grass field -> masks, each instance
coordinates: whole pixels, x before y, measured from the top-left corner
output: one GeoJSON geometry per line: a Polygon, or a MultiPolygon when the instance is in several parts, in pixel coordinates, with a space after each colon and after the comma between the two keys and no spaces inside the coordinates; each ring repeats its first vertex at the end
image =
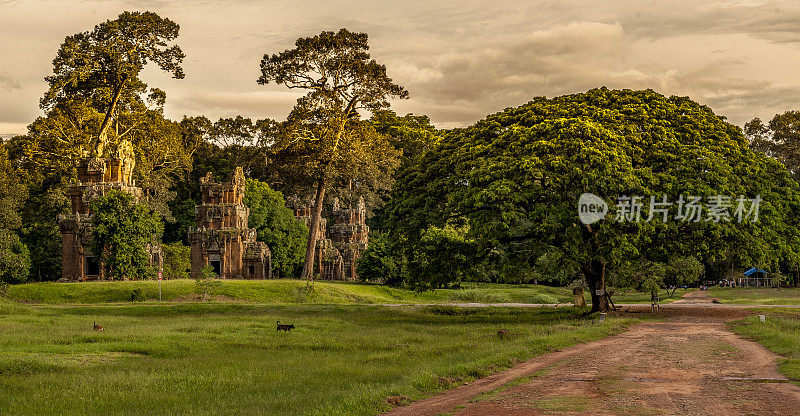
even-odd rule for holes
{"type": "Polygon", "coordinates": [[[734,332],[747,338],[760,343],[770,350],[783,357],[779,363],[779,371],[788,378],[800,384],[800,311],[789,309],[771,309],[757,312],[766,315],[765,323],[761,323],[759,318],[755,315],[730,324],[734,332]]]}
{"type": "MultiPolygon", "coordinates": [[[[651,296],[649,292],[640,292],[630,289],[617,289],[612,297],[613,302],[619,304],[625,304],[629,303],[634,304],[649,304],[651,301],[651,296]]],[[[682,295],[689,291],[695,290],[697,289],[677,289],[674,294],[670,295],[673,292],[663,289],[659,290],[660,303],[670,303],[675,301],[681,299],[682,295]]]]}
{"type": "Polygon", "coordinates": [[[800,288],[782,288],[778,289],[774,288],[729,288],[711,287],[708,296],[718,298],[722,303],[741,304],[772,305],[800,305],[800,288]]]}
{"type": "Polygon", "coordinates": [[[387,399],[399,402],[416,399],[545,352],[618,333],[633,320],[612,318],[598,325],[575,308],[460,308],[444,306],[300,305],[246,305],[239,303],[188,303],[164,305],[146,304],[97,306],[27,306],[0,300],[0,415],[47,414],[71,415],[100,414],[144,415],[159,414],[372,415],[390,408],[387,399]],[[298,326],[290,333],[275,333],[275,320],[298,326]],[[509,330],[512,336],[503,340],[495,335],[500,328],[509,330]],[[93,321],[106,327],[103,332],[92,332],[93,321]]]}
{"type": "MultiPolygon", "coordinates": [[[[461,290],[443,289],[424,293],[372,284],[341,282],[315,282],[313,292],[306,291],[306,281],[285,279],[275,280],[221,280],[215,294],[217,300],[277,304],[322,304],[431,303],[463,302],[470,303],[508,303],[551,304],[572,302],[571,289],[538,285],[510,285],[479,283],[464,283],[461,290]]],[[[158,281],[144,281],[93,282],[89,283],[36,283],[10,286],[7,295],[9,299],[23,302],[45,304],[98,304],[132,302],[135,290],[140,291],[142,301],[158,301],[158,281]]],[[[167,301],[197,301],[195,280],[167,280],[162,282],[162,300],[167,301]]],[[[648,303],[651,295],[633,291],[618,290],[613,299],[617,303],[648,303]]],[[[670,299],[663,289],[661,295],[663,303],[677,300],[686,291],[680,290],[670,299]]],[[[584,293],[588,303],[590,294],[584,293]]]]}

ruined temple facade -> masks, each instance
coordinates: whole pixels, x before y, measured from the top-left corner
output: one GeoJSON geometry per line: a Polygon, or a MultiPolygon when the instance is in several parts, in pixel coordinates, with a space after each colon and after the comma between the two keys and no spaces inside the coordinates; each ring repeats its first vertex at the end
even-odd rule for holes
{"type": "MultiPolygon", "coordinates": [[[[111,190],[119,190],[132,194],[138,203],[142,193],[141,189],[135,186],[132,176],[135,161],[132,149],[129,143],[122,143],[116,157],[107,158],[91,157],[80,160],[78,168],[78,181],[70,186],[67,191],[71,206],[70,214],[59,216],[60,231],[62,235],[62,281],[81,281],[105,279],[104,271],[98,255],[91,250],[92,240],[92,221],[93,215],[89,204],[95,199],[104,195],[111,190]]],[[[145,247],[151,264],[160,269],[163,263],[163,257],[160,243],[155,240],[145,247]]]]}
{"type": "MultiPolygon", "coordinates": [[[[367,249],[369,228],[365,222],[366,209],[363,198],[359,198],[358,202],[350,208],[343,208],[338,198],[334,198],[330,215],[331,223],[325,218],[321,218],[318,230],[314,265],[314,274],[324,280],[343,280],[352,281],[358,278],[356,271],[357,262],[363,252],[367,249]]],[[[294,212],[295,217],[303,221],[306,225],[310,227],[312,209],[310,204],[300,204],[295,202],[294,212]]]]}
{"type": "Polygon", "coordinates": [[[271,252],[265,243],[256,241],[256,230],[248,227],[249,210],[244,204],[245,180],[242,168],[238,166],[228,183],[216,183],[209,172],[201,181],[202,203],[195,208],[196,222],[197,226],[189,234],[191,249],[191,274],[193,278],[198,277],[204,267],[210,266],[220,278],[235,279],[263,279],[272,277],[271,264],[271,252]]]}

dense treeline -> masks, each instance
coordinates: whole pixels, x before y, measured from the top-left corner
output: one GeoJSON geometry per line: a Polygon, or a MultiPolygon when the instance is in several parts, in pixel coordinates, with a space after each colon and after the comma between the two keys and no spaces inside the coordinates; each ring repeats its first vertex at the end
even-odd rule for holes
{"type": "MultiPolygon", "coordinates": [[[[273,264],[280,276],[300,276],[309,250],[313,251],[313,230],[293,219],[285,197],[296,196],[323,216],[324,202],[337,197],[349,203],[361,196],[367,201],[371,245],[358,266],[361,278],[424,290],[447,286],[466,280],[589,285],[597,308],[603,308],[605,285],[648,287],[692,283],[703,277],[717,280],[743,267],[756,266],[797,279],[800,249],[795,221],[800,205],[796,180],[800,134],[797,111],[778,115],[766,125],[756,118],[742,130],[686,97],[665,97],[654,92],[600,89],[551,99],[537,98],[522,106],[494,114],[466,128],[438,131],[424,115],[399,116],[389,109],[388,98],[407,98],[408,92],[387,76],[386,68],[368,56],[367,35],[344,30],[298,39],[294,48],[263,56],[259,84],[273,83],[307,91],[284,121],[236,116],[213,121],[201,115],[171,121],[163,115],[167,94],[138,77],[144,66],[154,64],[177,79],[183,76],[178,24],[152,13],[127,12],[90,30],[67,37],[56,55],[41,106],[45,114],[30,123],[27,133],[0,143],[0,278],[6,283],[59,279],[61,258],[58,216],[69,211],[65,191],[75,179],[80,158],[107,155],[130,147],[136,161],[134,179],[144,192],[143,203],[158,222],[152,229],[164,241],[168,277],[186,277],[187,232],[193,224],[201,177],[210,171],[217,180],[226,180],[238,165],[244,167],[252,225],[273,250],[273,264]],[[665,197],[674,202],[684,195],[762,198],[759,221],[663,221],[617,222],[610,219],[583,225],[577,217],[577,198],[588,191],[613,204],[617,197],[634,195],[665,197]]],[[[133,209],[124,201],[107,201],[109,209],[133,209]]]]}

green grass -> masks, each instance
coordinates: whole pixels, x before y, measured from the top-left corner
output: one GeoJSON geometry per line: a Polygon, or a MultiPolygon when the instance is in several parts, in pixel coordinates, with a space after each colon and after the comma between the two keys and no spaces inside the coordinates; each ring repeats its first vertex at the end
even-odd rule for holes
{"type": "MultiPolygon", "coordinates": [[[[648,292],[639,292],[632,289],[623,289],[621,288],[616,290],[612,297],[613,303],[626,304],[634,304],[638,303],[643,304],[649,304],[651,301],[651,294],[648,292]]],[[[660,303],[670,303],[681,299],[682,295],[687,292],[698,289],[677,289],[674,294],[670,296],[672,292],[665,289],[659,290],[660,303]]]]}
{"type": "Polygon", "coordinates": [[[105,414],[134,415],[167,414],[372,415],[389,409],[388,397],[412,400],[494,372],[536,355],[620,332],[634,320],[609,317],[604,324],[595,324],[575,308],[459,308],[445,305],[391,307],[363,305],[247,305],[239,303],[199,303],[53,307],[31,307],[1,302],[0,311],[0,414],[105,414]],[[275,333],[275,320],[298,326],[290,333],[275,333]],[[509,330],[513,336],[501,340],[496,333],[500,328],[509,330]],[[104,332],[92,332],[93,320],[106,327],[104,332]]]}
{"type": "Polygon", "coordinates": [[[765,323],[761,323],[759,317],[754,315],[730,324],[734,332],[747,338],[760,343],[770,350],[783,357],[779,363],[779,371],[788,378],[796,382],[800,382],[800,311],[789,309],[771,309],[758,312],[767,316],[765,323]]]}
{"type": "Polygon", "coordinates": [[[800,288],[727,288],[711,287],[708,296],[720,299],[721,303],[742,304],[771,305],[800,305],[800,288]]]}
{"type": "MultiPolygon", "coordinates": [[[[306,291],[306,281],[287,279],[274,280],[222,280],[215,294],[218,300],[276,304],[367,304],[446,303],[450,302],[473,303],[516,303],[539,304],[572,303],[572,291],[566,288],[524,284],[513,285],[482,283],[462,283],[463,289],[442,289],[422,293],[380,285],[351,282],[315,282],[313,292],[306,291]]],[[[144,302],[158,301],[158,282],[154,280],[139,281],[94,282],[82,283],[34,283],[9,286],[7,298],[22,302],[44,304],[98,304],[131,302],[134,290],[140,290],[144,302]]],[[[162,282],[162,300],[167,301],[197,301],[195,280],[166,280],[162,282]]],[[[615,303],[650,303],[650,294],[630,290],[618,289],[613,298],[615,303]]],[[[685,290],[679,289],[671,299],[663,289],[661,293],[662,302],[666,303],[679,299],[685,290]]],[[[585,292],[586,301],[590,302],[589,292],[585,292]]]]}
{"type": "MultiPolygon", "coordinates": [[[[331,304],[414,303],[459,302],[501,303],[506,302],[537,303],[566,303],[571,301],[572,295],[568,289],[534,285],[466,284],[462,290],[442,289],[431,292],[418,293],[413,291],[372,284],[341,282],[315,282],[313,292],[306,291],[306,281],[281,279],[277,280],[221,280],[219,288],[215,294],[224,296],[223,301],[236,300],[261,303],[282,304],[314,303],[331,304]]],[[[158,300],[158,281],[142,281],[94,282],[84,283],[36,283],[10,286],[7,295],[9,299],[25,302],[48,304],[94,304],[131,302],[133,290],[140,290],[144,299],[150,301],[158,300]]],[[[162,299],[166,301],[195,300],[195,280],[170,280],[162,282],[162,299]]]]}

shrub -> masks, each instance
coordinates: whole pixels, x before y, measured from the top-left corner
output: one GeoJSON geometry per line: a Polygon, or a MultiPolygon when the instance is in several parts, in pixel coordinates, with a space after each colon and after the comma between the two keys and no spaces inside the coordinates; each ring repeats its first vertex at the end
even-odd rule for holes
{"type": "Polygon", "coordinates": [[[191,262],[190,257],[190,247],[186,246],[181,243],[175,243],[171,244],[164,244],[162,247],[164,258],[164,279],[188,279],[190,275],[191,262]]]}

